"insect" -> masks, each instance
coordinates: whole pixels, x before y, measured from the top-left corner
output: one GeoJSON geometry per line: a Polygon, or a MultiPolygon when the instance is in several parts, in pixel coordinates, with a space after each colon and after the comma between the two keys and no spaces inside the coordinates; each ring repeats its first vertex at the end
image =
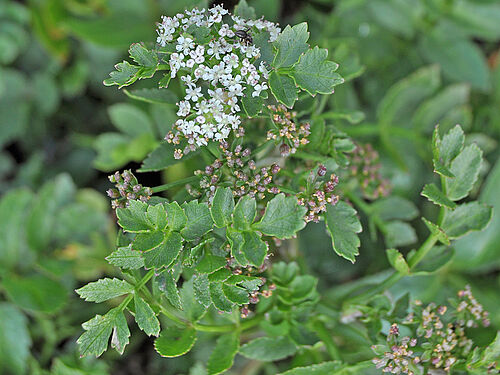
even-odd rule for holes
{"type": "Polygon", "coordinates": [[[245,30],[237,30],[235,33],[236,36],[239,37],[241,42],[246,42],[247,45],[249,45],[253,44],[253,40],[251,35],[247,32],[250,30],[250,27],[245,30]]]}

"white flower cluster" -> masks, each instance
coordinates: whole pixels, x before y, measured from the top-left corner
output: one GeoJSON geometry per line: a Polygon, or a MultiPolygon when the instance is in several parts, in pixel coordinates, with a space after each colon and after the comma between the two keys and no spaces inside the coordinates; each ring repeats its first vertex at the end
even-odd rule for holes
{"type": "MultiPolygon", "coordinates": [[[[257,66],[256,62],[260,55],[260,49],[251,43],[251,34],[263,31],[269,32],[269,42],[275,41],[281,30],[277,25],[264,19],[254,20],[246,20],[234,15],[230,15],[223,7],[218,5],[210,9],[196,9],[171,17],[163,17],[157,29],[158,34],[157,43],[164,48],[168,44],[175,46],[175,51],[171,53],[168,61],[172,78],[179,76],[185,86],[185,97],[179,102],[177,114],[180,118],[174,125],[176,132],[171,132],[165,137],[170,143],[179,144],[182,137],[188,140],[188,146],[184,153],[207,144],[209,140],[221,141],[226,139],[232,130],[238,135],[242,134],[240,113],[242,109],[238,103],[246,95],[257,97],[268,88],[267,84],[268,72],[263,62],[257,66]],[[186,32],[193,27],[207,27],[211,32],[205,44],[198,44],[192,36],[186,32]],[[222,18],[226,15],[234,20],[232,25],[224,23],[222,18]],[[250,38],[242,38],[241,34],[250,36],[250,38]]],[[[180,158],[184,152],[178,149],[175,156],[180,158]]]]}

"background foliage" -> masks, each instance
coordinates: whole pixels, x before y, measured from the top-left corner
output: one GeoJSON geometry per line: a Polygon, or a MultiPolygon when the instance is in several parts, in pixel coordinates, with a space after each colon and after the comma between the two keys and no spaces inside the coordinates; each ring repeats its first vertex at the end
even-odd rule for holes
{"type": "MultiPolygon", "coordinates": [[[[203,374],[216,338],[209,332],[199,335],[195,350],[186,356],[167,360],[156,355],[150,338],[136,331],[123,357],[111,351],[98,360],[79,357],[75,341],[82,331],[80,323],[105,312],[116,303],[94,305],[80,300],[73,290],[99,278],[119,276],[105,259],[114,249],[118,229],[104,191],[109,188],[108,173],[120,169],[139,169],[141,184],[153,186],[186,178],[205,164],[202,158],[193,158],[165,169],[160,143],[176,117],[174,104],[180,93],[176,87],[154,98],[141,91],[141,82],[127,91],[104,87],[102,83],[116,62],[126,58],[132,42],[155,40],[154,25],[163,13],[170,15],[196,5],[208,6],[205,1],[64,0],[32,0],[25,3],[0,0],[0,188],[0,374],[103,374],[164,373],[203,374]]],[[[497,145],[500,135],[500,4],[494,0],[327,0],[301,1],[249,0],[257,15],[284,25],[308,21],[312,44],[328,49],[330,58],[340,65],[338,72],[347,80],[331,96],[305,97],[297,105],[313,109],[317,121],[324,121],[345,136],[336,136],[336,163],[343,163],[342,142],[349,137],[360,143],[370,143],[380,156],[381,172],[393,192],[388,196],[374,201],[367,189],[363,198],[353,194],[345,194],[357,209],[363,229],[355,265],[335,255],[324,224],[310,225],[295,239],[287,242],[275,261],[295,262],[301,273],[314,275],[325,311],[338,312],[339,301],[361,286],[384,279],[391,264],[397,269],[397,254],[386,256],[385,248],[397,247],[406,255],[429,231],[420,217],[437,217],[439,208],[420,195],[424,185],[440,179],[433,175],[432,133],[437,122],[442,135],[459,123],[466,132],[465,146],[475,143],[482,149],[484,159],[476,181],[472,178],[471,197],[494,207],[493,218],[486,230],[468,234],[454,242],[454,253],[438,271],[403,278],[388,290],[394,301],[406,294],[426,302],[443,303],[468,283],[489,314],[493,329],[480,329],[475,340],[486,345],[500,327],[499,283],[500,255],[499,209],[500,160],[497,145]]],[[[272,374],[323,360],[315,347],[304,347],[287,363],[260,362],[267,343],[261,341],[257,351],[249,345],[241,348],[232,373],[272,374]]],[[[329,328],[344,347],[341,358],[350,364],[373,358],[364,333],[346,323],[329,328]]],[[[173,190],[166,197],[186,197],[185,190],[173,190]]],[[[285,357],[293,350],[282,343],[283,354],[269,360],[285,357]]],[[[372,368],[358,369],[351,373],[378,373],[372,368]]],[[[232,346],[231,336],[222,336],[225,345],[232,346]]],[[[320,143],[310,145],[310,151],[320,147],[320,143]]]]}

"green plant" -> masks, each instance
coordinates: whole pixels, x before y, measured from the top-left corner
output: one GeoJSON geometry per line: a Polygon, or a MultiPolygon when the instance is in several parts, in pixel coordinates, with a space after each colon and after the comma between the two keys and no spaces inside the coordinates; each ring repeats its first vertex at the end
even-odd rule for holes
{"type": "MultiPolygon", "coordinates": [[[[491,218],[492,208],[473,200],[463,202],[477,184],[483,153],[475,143],[466,144],[462,128],[456,125],[442,136],[436,126],[432,142],[432,165],[440,184],[429,182],[420,193],[439,208],[436,220],[421,218],[430,233],[417,249],[404,254],[396,248],[418,243],[417,233],[408,222],[420,216],[413,203],[396,195],[376,200],[389,194],[388,183],[379,172],[376,153],[326,121],[330,118],[346,118],[354,123],[360,120],[353,113],[323,112],[335,87],[344,82],[325,49],[310,48],[306,22],[280,30],[275,24],[256,19],[254,10],[242,0],[231,17],[222,7],[190,11],[162,19],[156,44],[135,43],[128,49],[132,60],[119,63],[104,84],[124,87],[142,83],[144,87],[125,91],[130,98],[152,103],[171,103],[175,91],[185,98],[177,103],[177,116],[162,142],[145,159],[139,171],[156,171],[201,160],[207,165],[190,176],[155,187],[144,187],[130,170],[109,176],[115,187],[109,190],[121,229],[115,251],[107,257],[109,263],[121,269],[120,278],[104,278],[76,290],[87,301],[99,303],[121,297],[109,311],[82,324],[85,331],[78,341],[81,354],[100,356],[111,346],[123,354],[131,336],[126,316],[129,312],[143,332],[156,337],[154,347],[162,357],[177,357],[188,353],[205,332],[219,337],[205,368],[212,375],[231,369],[236,353],[254,361],[275,362],[295,355],[291,370],[277,362],[274,373],[293,374],[310,373],[347,374],[373,370],[372,355],[362,352],[352,361],[343,352],[355,344],[367,349],[384,341],[407,347],[410,340],[399,343],[395,325],[386,340],[382,323],[408,312],[408,296],[393,301],[383,294],[404,277],[434,274],[448,265],[454,253],[449,243],[471,232],[485,229],[491,218]],[[317,290],[318,280],[295,262],[278,262],[274,257],[286,259],[297,250],[295,236],[310,222],[325,222],[335,253],[354,263],[359,251],[362,226],[355,207],[366,215],[373,238],[382,233],[392,271],[376,280],[345,287],[333,298],[321,298],[317,290]],[[332,339],[335,328],[343,327],[339,339],[332,339]],[[152,195],[169,191],[168,198],[152,195]]],[[[441,368],[460,372],[467,368],[478,374],[497,368],[498,340],[475,344],[475,351],[463,351],[450,362],[414,361],[409,371],[421,374],[441,368]]],[[[399,153],[390,145],[391,123],[405,103],[397,101],[407,82],[397,85],[380,108],[384,131],[380,135],[390,154],[399,153]]],[[[139,127],[150,120],[128,121],[135,110],[122,107],[114,112],[117,124],[136,141],[151,130],[139,127]]],[[[433,67],[415,73],[414,79],[439,75],[433,67]]],[[[121,150],[137,151],[128,138],[119,141],[121,150]]],[[[118,163],[142,159],[148,147],[140,153],[118,163]]],[[[118,144],[112,139],[102,150],[118,144]]]]}

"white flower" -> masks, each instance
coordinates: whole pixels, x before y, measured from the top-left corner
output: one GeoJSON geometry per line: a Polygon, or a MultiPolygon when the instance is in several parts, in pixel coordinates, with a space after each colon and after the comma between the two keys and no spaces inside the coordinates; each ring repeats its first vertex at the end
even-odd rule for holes
{"type": "Polygon", "coordinates": [[[201,88],[199,87],[192,88],[188,87],[186,90],[186,93],[185,100],[191,100],[195,102],[199,100],[202,96],[201,92],[201,88]]]}
{"type": "Polygon", "coordinates": [[[181,35],[177,40],[176,50],[185,54],[189,54],[190,50],[194,48],[194,43],[192,39],[188,37],[185,37],[181,35]]]}
{"type": "Polygon", "coordinates": [[[268,87],[266,83],[264,81],[262,84],[258,84],[254,86],[254,90],[252,94],[252,97],[257,97],[260,95],[261,91],[266,90],[268,87]]]}
{"type": "Polygon", "coordinates": [[[184,100],[185,101],[180,101],[178,104],[178,108],[177,115],[180,116],[184,117],[188,115],[189,114],[191,109],[191,105],[188,101],[184,100]]]}

